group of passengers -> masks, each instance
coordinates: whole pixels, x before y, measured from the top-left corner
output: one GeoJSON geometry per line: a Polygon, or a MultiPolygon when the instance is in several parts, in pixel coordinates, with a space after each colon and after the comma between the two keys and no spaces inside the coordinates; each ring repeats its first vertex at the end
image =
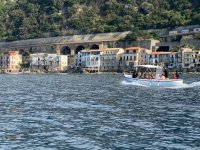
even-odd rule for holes
{"type": "Polygon", "coordinates": [[[132,74],[132,78],[146,79],[154,79],[155,78],[153,73],[149,73],[145,72],[146,73],[138,72],[134,71],[132,74]]]}
{"type": "MultiPolygon", "coordinates": [[[[155,75],[151,72],[142,72],[144,73],[134,71],[132,74],[132,78],[147,79],[153,79],[157,78],[161,80],[165,80],[169,79],[169,74],[167,69],[166,67],[163,71],[163,73],[157,77],[155,77],[155,75]]],[[[179,79],[179,75],[177,71],[173,74],[173,79],[179,79]]]]}
{"type": "MultiPolygon", "coordinates": [[[[169,79],[169,75],[166,67],[163,71],[163,72],[160,77],[160,80],[164,80],[169,79]]],[[[179,75],[177,69],[173,75],[172,79],[179,79],[179,75]]]]}

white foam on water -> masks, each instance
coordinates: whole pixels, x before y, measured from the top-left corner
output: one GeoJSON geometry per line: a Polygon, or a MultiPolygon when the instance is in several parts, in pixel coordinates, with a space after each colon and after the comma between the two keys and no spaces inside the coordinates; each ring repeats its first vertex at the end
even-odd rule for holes
{"type": "Polygon", "coordinates": [[[177,89],[190,88],[199,87],[200,86],[200,82],[194,82],[190,84],[188,84],[184,83],[182,86],[174,87],[168,87],[171,89],[177,89]]]}
{"type": "Polygon", "coordinates": [[[200,86],[200,82],[194,82],[190,84],[186,84],[184,85],[190,88],[196,87],[200,86]]]}
{"type": "MultiPolygon", "coordinates": [[[[200,82],[194,82],[190,84],[188,84],[184,83],[183,85],[175,87],[159,87],[157,88],[162,88],[177,89],[190,88],[199,87],[200,86],[200,82]]],[[[135,82],[128,82],[125,80],[124,79],[121,83],[121,84],[126,85],[143,86],[141,87],[152,87],[150,86],[143,85],[135,82]]],[[[154,88],[156,88],[155,86],[154,88]]]]}
{"type": "Polygon", "coordinates": [[[128,82],[125,80],[121,82],[121,84],[126,85],[132,85],[136,86],[149,87],[149,86],[144,85],[134,82],[128,82]]]}

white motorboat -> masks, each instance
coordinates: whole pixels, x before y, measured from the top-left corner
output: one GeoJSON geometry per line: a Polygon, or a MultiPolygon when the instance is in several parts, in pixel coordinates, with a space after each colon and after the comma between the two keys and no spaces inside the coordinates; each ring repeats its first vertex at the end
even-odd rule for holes
{"type": "Polygon", "coordinates": [[[139,85],[151,87],[170,87],[179,87],[183,86],[183,80],[181,79],[161,79],[160,77],[162,73],[163,69],[163,67],[150,65],[137,65],[139,66],[135,66],[137,72],[140,72],[142,74],[147,74],[149,73],[154,74],[154,78],[142,78],[138,76],[137,77],[132,75],[133,74],[124,73],[124,76],[127,82],[136,83],[134,84],[139,85]]]}

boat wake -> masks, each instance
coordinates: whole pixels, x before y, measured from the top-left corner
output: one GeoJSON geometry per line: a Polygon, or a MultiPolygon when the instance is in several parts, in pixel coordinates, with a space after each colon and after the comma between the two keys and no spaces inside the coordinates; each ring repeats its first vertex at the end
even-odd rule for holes
{"type": "Polygon", "coordinates": [[[136,86],[149,87],[145,85],[144,85],[134,82],[128,82],[125,80],[121,82],[121,84],[126,85],[132,85],[136,86]]]}
{"type": "Polygon", "coordinates": [[[198,87],[200,86],[200,82],[194,82],[190,84],[184,84],[185,86],[189,88],[198,87]]]}
{"type": "MultiPolygon", "coordinates": [[[[178,89],[189,88],[200,87],[200,82],[194,82],[190,84],[188,84],[184,83],[183,85],[175,87],[158,87],[161,88],[165,88],[174,89],[178,89]]],[[[135,82],[128,82],[125,80],[124,79],[121,83],[121,84],[126,85],[143,86],[141,87],[152,87],[150,86],[143,85],[135,82]]]]}

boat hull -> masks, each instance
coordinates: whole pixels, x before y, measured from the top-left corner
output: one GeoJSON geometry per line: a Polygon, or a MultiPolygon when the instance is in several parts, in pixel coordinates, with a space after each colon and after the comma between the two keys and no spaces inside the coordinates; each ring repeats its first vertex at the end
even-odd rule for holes
{"type": "Polygon", "coordinates": [[[151,87],[179,87],[183,86],[183,80],[179,79],[177,80],[169,79],[165,80],[151,79],[144,79],[132,78],[132,75],[130,75],[124,74],[124,76],[127,82],[134,83],[140,85],[151,87]]]}

